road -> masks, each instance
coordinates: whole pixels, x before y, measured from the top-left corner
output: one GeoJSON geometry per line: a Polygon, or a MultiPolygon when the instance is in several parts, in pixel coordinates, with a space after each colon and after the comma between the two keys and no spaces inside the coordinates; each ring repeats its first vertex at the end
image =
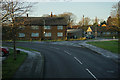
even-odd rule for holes
{"type": "MultiPolygon", "coordinates": [[[[40,51],[42,55],[44,55],[44,70],[43,78],[91,78],[95,80],[97,80],[103,78],[115,78],[119,77],[118,70],[118,64],[112,60],[105,57],[90,50],[84,47],[80,46],[74,47],[76,46],[62,45],[46,43],[40,43],[24,42],[20,42],[16,44],[19,46],[21,46],[33,49],[40,51]]],[[[38,76],[40,75],[38,74],[37,74],[38,76]]]]}

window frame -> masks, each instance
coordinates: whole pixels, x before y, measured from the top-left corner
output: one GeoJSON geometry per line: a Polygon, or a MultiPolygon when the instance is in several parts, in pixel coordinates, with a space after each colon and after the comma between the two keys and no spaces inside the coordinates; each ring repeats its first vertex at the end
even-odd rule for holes
{"type": "Polygon", "coordinates": [[[57,35],[59,37],[63,37],[63,36],[63,32],[58,32],[57,35]],[[62,33],[62,35],[60,35],[61,33],[62,33]]]}
{"type": "Polygon", "coordinates": [[[48,32],[43,35],[46,37],[51,37],[52,35],[52,33],[50,32],[48,32]]]}
{"type": "Polygon", "coordinates": [[[39,26],[31,26],[31,29],[36,30],[40,29],[39,28],[39,26]]]}
{"type": "Polygon", "coordinates": [[[44,29],[51,29],[51,26],[44,26],[44,29]]]}
{"type": "Polygon", "coordinates": [[[19,32],[18,37],[23,38],[21,37],[25,37],[25,34],[26,33],[20,33],[19,32]],[[24,34],[23,36],[20,36],[20,34],[24,34]]]}
{"type": "Polygon", "coordinates": [[[38,33],[35,33],[31,33],[31,37],[39,37],[39,32],[38,35],[37,36],[33,36],[33,35],[34,34],[34,35],[38,33]]]}
{"type": "Polygon", "coordinates": [[[110,32],[106,32],[107,35],[110,35],[110,32]]]}
{"type": "Polygon", "coordinates": [[[107,33],[105,32],[101,33],[104,35],[107,33]]]}
{"type": "Polygon", "coordinates": [[[19,26],[20,29],[24,30],[25,28],[25,26],[19,26]]]}
{"type": "Polygon", "coordinates": [[[59,30],[63,30],[63,26],[57,26],[58,31],[59,30]]]}

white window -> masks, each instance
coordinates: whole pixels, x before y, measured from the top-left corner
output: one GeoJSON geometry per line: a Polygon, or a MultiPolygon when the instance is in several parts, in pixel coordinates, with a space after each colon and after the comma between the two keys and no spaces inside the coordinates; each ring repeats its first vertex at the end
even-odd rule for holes
{"type": "Polygon", "coordinates": [[[100,35],[100,32],[96,33],[99,35],[100,35]]]}
{"type": "Polygon", "coordinates": [[[51,29],[51,26],[44,26],[44,29],[51,29]]]}
{"type": "Polygon", "coordinates": [[[118,34],[118,32],[115,33],[118,34]]]}
{"type": "Polygon", "coordinates": [[[19,33],[19,37],[25,37],[25,34],[23,33],[19,33]]]}
{"type": "Polygon", "coordinates": [[[110,35],[110,32],[106,32],[107,35],[110,35]]]}
{"type": "Polygon", "coordinates": [[[51,37],[51,33],[45,33],[45,37],[51,37]]]}
{"type": "Polygon", "coordinates": [[[39,26],[31,26],[31,28],[35,30],[39,29],[39,26]]]}
{"type": "Polygon", "coordinates": [[[103,32],[104,36],[106,33],[107,32],[103,32]]]}
{"type": "Polygon", "coordinates": [[[115,32],[111,32],[111,34],[115,34],[115,32]]]}
{"type": "Polygon", "coordinates": [[[91,32],[86,32],[90,35],[91,35],[91,32]]]}
{"type": "Polygon", "coordinates": [[[51,37],[51,33],[49,32],[50,33],[45,33],[45,37],[51,37]]]}
{"type": "Polygon", "coordinates": [[[32,33],[31,36],[34,37],[39,37],[39,33],[32,33]]]}
{"type": "Polygon", "coordinates": [[[59,30],[62,30],[63,28],[63,26],[57,26],[58,31],[59,30]]]}
{"type": "Polygon", "coordinates": [[[59,32],[57,34],[58,37],[62,37],[63,35],[63,33],[59,32]]]}
{"type": "Polygon", "coordinates": [[[25,26],[19,26],[20,29],[25,29],[25,26]]]}

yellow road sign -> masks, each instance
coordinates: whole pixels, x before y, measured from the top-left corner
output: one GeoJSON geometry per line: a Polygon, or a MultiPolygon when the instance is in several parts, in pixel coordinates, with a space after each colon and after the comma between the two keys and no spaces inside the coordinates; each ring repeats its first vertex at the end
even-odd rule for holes
{"type": "Polygon", "coordinates": [[[89,27],[88,26],[87,32],[92,32],[92,29],[89,27]]]}

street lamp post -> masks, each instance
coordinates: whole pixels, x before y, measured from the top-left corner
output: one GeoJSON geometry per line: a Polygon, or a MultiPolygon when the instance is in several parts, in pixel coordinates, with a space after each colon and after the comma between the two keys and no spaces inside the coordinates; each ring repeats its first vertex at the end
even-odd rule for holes
{"type": "Polygon", "coordinates": [[[45,28],[44,30],[45,26],[45,20],[43,20],[44,24],[43,31],[44,39],[45,37],[45,28]]]}

